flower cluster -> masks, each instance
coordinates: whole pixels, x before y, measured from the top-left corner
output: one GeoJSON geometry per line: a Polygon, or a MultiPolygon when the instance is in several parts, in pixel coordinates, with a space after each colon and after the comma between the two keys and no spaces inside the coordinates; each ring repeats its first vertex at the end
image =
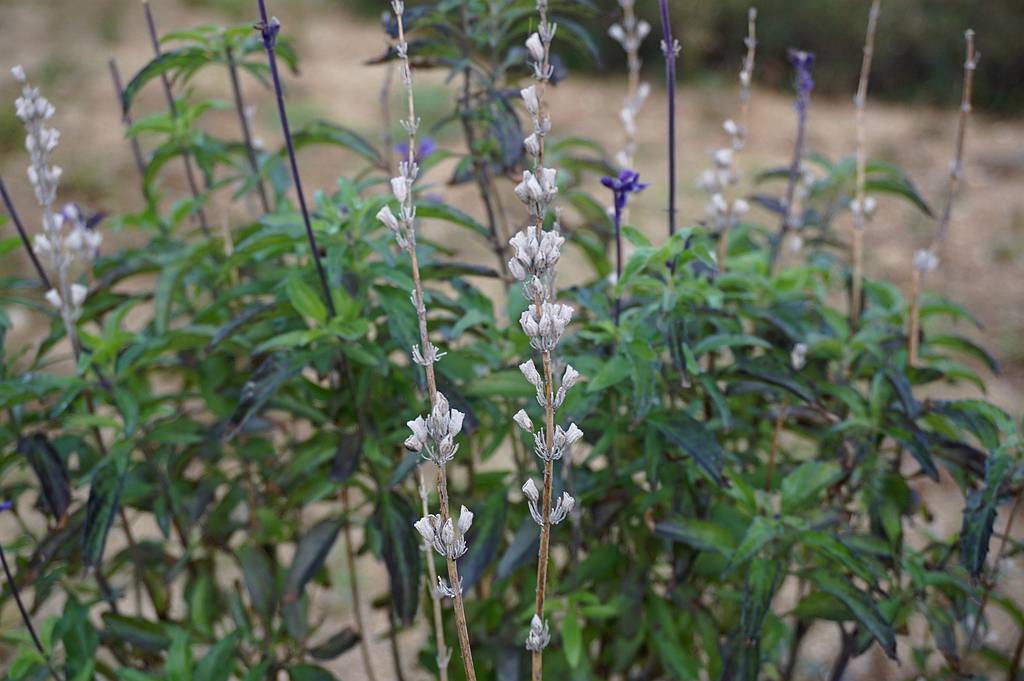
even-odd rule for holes
{"type": "Polygon", "coordinates": [[[814,53],[794,49],[790,49],[788,53],[789,59],[795,71],[797,96],[796,109],[801,116],[805,116],[810,102],[810,96],[815,84],[812,75],[812,70],[815,60],[814,53]]]}
{"type": "Polygon", "coordinates": [[[539,306],[533,303],[522,314],[520,318],[520,325],[530,341],[532,347],[542,352],[550,352],[555,349],[573,315],[573,310],[570,306],[558,303],[543,302],[539,306]]]}
{"type": "Polygon", "coordinates": [[[550,641],[550,634],[548,624],[535,614],[531,620],[530,630],[526,640],[525,646],[528,651],[533,652],[540,652],[547,646],[550,641]]]}
{"type": "Polygon", "coordinates": [[[932,272],[939,266],[939,260],[933,249],[922,249],[915,252],[913,259],[913,265],[914,269],[922,274],[927,274],[932,272]]]}
{"type": "Polygon", "coordinates": [[[60,140],[60,132],[48,124],[55,114],[55,108],[40,92],[38,88],[29,85],[24,70],[18,65],[12,69],[13,76],[21,87],[21,96],[16,99],[16,114],[26,129],[26,149],[31,157],[27,174],[38,202],[43,211],[42,232],[35,236],[33,248],[36,254],[49,260],[58,277],[58,287],[47,291],[46,300],[63,313],[66,324],[77,320],[89,290],[84,285],[69,282],[69,267],[76,260],[89,269],[97,257],[102,243],[102,235],[75,204],[69,204],[59,211],[54,208],[62,169],[50,162],[60,140]]]}
{"type": "MultiPolygon", "coordinates": [[[[537,486],[531,478],[521,488],[527,499],[530,513],[535,522],[540,526],[544,526],[544,520],[542,512],[538,505],[540,495],[537,486]]],[[[575,499],[564,491],[550,511],[549,520],[552,525],[560,524],[571,512],[575,506],[575,499]]]]}
{"type": "MultiPolygon", "coordinates": [[[[547,435],[544,429],[538,429],[535,433],[532,421],[524,410],[520,410],[514,417],[515,422],[524,430],[534,435],[535,453],[542,460],[546,462],[558,460],[577,442],[582,438],[583,433],[575,424],[571,424],[567,430],[563,430],[561,426],[554,426],[552,442],[549,446],[547,435]]],[[[559,396],[564,399],[565,382],[559,392],[559,396]]],[[[539,394],[543,387],[537,389],[539,394]]],[[[540,393],[537,399],[541,399],[540,393]]]]}
{"type": "Polygon", "coordinates": [[[620,167],[627,168],[633,165],[636,149],[637,118],[650,92],[649,83],[639,81],[642,62],[639,56],[640,46],[651,30],[651,24],[635,16],[635,0],[618,0],[623,12],[622,22],[611,25],[608,32],[613,39],[620,44],[627,56],[627,67],[629,75],[629,88],[619,115],[625,132],[625,145],[617,154],[615,159],[620,167]]]}
{"type": "Polygon", "coordinates": [[[461,412],[451,408],[448,401],[443,394],[437,392],[437,400],[431,411],[426,417],[420,416],[407,423],[412,433],[404,443],[409,450],[420,453],[425,458],[440,466],[444,466],[454,458],[459,446],[453,439],[461,432],[465,415],[461,412]]]}
{"type": "MultiPolygon", "coordinates": [[[[465,554],[467,547],[464,536],[472,526],[474,514],[463,505],[456,523],[451,517],[444,521],[439,514],[428,514],[415,523],[414,526],[426,543],[433,547],[438,554],[450,560],[455,560],[465,554]]],[[[453,597],[454,593],[450,586],[444,585],[453,597]]]]}
{"type": "Polygon", "coordinates": [[[638,193],[649,187],[650,183],[643,183],[639,181],[639,173],[629,168],[624,168],[617,177],[604,177],[600,180],[604,186],[612,190],[614,199],[614,207],[616,215],[620,217],[624,210],[631,194],[638,193]]]}

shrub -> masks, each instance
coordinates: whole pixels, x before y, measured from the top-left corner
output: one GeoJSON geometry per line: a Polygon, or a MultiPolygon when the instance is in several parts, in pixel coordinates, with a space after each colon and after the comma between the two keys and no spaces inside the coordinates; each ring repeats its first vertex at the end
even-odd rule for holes
{"type": "MultiPolygon", "coordinates": [[[[446,679],[511,678],[541,678],[800,679],[801,645],[810,630],[835,628],[840,643],[826,662],[839,680],[852,660],[874,648],[932,679],[1017,672],[1022,637],[1008,651],[986,635],[993,607],[1021,624],[1019,603],[997,578],[1001,563],[1020,550],[1007,528],[989,559],[998,506],[1021,495],[1020,438],[1014,418],[982,399],[946,398],[950,384],[986,385],[974,366],[994,363],[984,349],[949,331],[943,319],[972,323],[971,313],[926,286],[948,228],[964,145],[960,134],[944,209],[936,212],[900,169],[865,158],[863,140],[850,158],[827,160],[798,144],[785,165],[742,179],[746,103],[756,68],[756,15],[750,13],[739,105],[700,184],[710,197],[705,217],[675,215],[643,232],[629,224],[629,200],[647,185],[631,170],[633,129],[647,91],[634,59],[650,29],[627,0],[614,34],[625,49],[632,77],[623,105],[624,143],[584,140],[546,112],[563,72],[561,45],[589,50],[590,3],[535,2],[394,4],[385,28],[401,85],[403,142],[395,150],[327,120],[290,127],[284,82],[297,57],[261,0],[259,29],[204,27],[169,34],[121,93],[139,168],[145,209],[101,221],[73,205],[58,211],[53,108],[16,68],[42,227],[34,242],[3,192],[17,235],[0,242],[5,258],[32,257],[33,275],[1,279],[0,340],[10,339],[16,318],[49,323],[26,347],[4,342],[0,386],[4,512],[12,532],[1,545],[7,598],[16,600],[23,628],[4,635],[15,649],[10,678],[334,679],[326,664],[357,653],[369,678],[403,678],[405,631],[427,629],[416,670],[446,679]],[[883,195],[940,216],[933,244],[907,260],[916,281],[910,296],[860,270],[883,195]],[[425,64],[449,69],[453,108],[443,121],[420,120],[413,74],[425,64]],[[243,81],[264,83],[277,104],[284,140],[266,149],[251,136],[243,81]],[[346,149],[349,166],[331,190],[306,193],[296,149],[346,149]],[[325,618],[322,598],[338,577],[325,562],[336,546],[344,553],[353,609],[340,618],[325,618]],[[959,533],[929,525],[949,491],[934,494],[943,478],[966,498],[959,533]],[[224,73],[232,104],[196,99],[188,86],[199,71],[224,73]],[[558,290],[555,272],[563,248],[582,252],[591,276],[558,290]],[[483,221],[434,194],[444,183],[475,185],[483,221]],[[386,594],[361,591],[356,556],[377,560],[389,576],[386,594]],[[131,118],[140,89],[158,86],[170,96],[167,111],[131,118]],[[240,134],[222,139],[202,127],[210,111],[234,107],[240,134]],[[449,125],[461,131],[465,150],[439,149],[422,133],[449,125]],[[457,240],[481,240],[494,252],[493,263],[463,262],[457,240]],[[190,195],[175,200],[160,179],[176,166],[185,169],[190,195]],[[102,247],[109,224],[133,232],[139,246],[102,247]],[[452,242],[429,240],[418,229],[423,220],[449,223],[452,242]],[[394,660],[374,659],[365,643],[374,636],[391,638],[394,660]],[[388,630],[371,630],[365,607],[387,611],[388,630]],[[504,195],[517,196],[526,210],[506,213],[504,195]],[[488,279],[504,293],[491,299],[480,290],[488,279]],[[227,220],[214,204],[252,216],[227,220]]],[[[813,115],[814,55],[795,51],[798,132],[813,115]]],[[[670,86],[676,44],[668,20],[663,35],[670,86]]],[[[970,35],[963,97],[969,104],[974,62],[970,35]]],[[[866,112],[867,59],[857,106],[866,112]]]]}

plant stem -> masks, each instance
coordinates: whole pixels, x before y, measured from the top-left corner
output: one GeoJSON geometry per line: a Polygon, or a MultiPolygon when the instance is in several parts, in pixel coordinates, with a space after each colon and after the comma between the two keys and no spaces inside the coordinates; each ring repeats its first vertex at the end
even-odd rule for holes
{"type": "MultiPolygon", "coordinates": [[[[623,269],[623,249],[622,238],[623,202],[616,200],[614,210],[614,225],[616,268],[616,285],[621,280],[623,269]]],[[[615,326],[619,327],[621,312],[621,297],[616,294],[614,302],[613,317],[615,326]]]]}
{"type": "MultiPolygon", "coordinates": [[[[205,235],[209,236],[210,232],[204,208],[200,200],[201,194],[195,175],[192,163],[191,153],[186,150],[183,154],[183,159],[187,182],[193,198],[196,203],[195,213],[199,221],[200,226],[205,235]]],[[[157,58],[161,57],[163,53],[151,8],[148,0],[142,0],[145,18],[154,53],[157,58]]],[[[160,77],[168,104],[168,108],[172,119],[177,119],[178,115],[177,104],[168,78],[165,71],[160,77]]]]}
{"type": "MultiPolygon", "coordinates": [[[[438,580],[437,570],[434,564],[433,548],[424,543],[424,551],[429,579],[428,590],[428,597],[432,604],[433,621],[440,681],[448,681],[447,669],[450,658],[450,651],[446,644],[441,603],[436,591],[438,580]]],[[[429,512],[429,507],[425,476],[422,463],[418,468],[419,484],[419,492],[423,516],[427,516],[429,512]]]]}
{"type": "Polygon", "coordinates": [[[271,208],[269,198],[260,171],[259,162],[248,119],[245,109],[245,105],[238,73],[238,67],[233,48],[230,44],[225,43],[225,49],[233,95],[248,159],[256,184],[262,207],[264,213],[271,213],[271,208]]]}
{"type": "Polygon", "coordinates": [[[783,243],[786,235],[792,227],[794,218],[793,204],[795,199],[797,182],[800,176],[806,136],[807,114],[807,108],[798,108],[798,115],[797,134],[794,146],[794,151],[789,173],[785,198],[784,212],[782,216],[779,230],[771,245],[769,264],[769,273],[773,272],[783,243]]]}
{"type": "MultiPolygon", "coordinates": [[[[409,239],[407,248],[414,282],[413,301],[416,310],[421,350],[426,360],[423,364],[425,372],[430,403],[432,408],[438,403],[437,384],[433,364],[435,358],[430,341],[426,318],[426,307],[416,248],[412,183],[409,181],[402,213],[409,239]]],[[[411,66],[408,57],[403,14],[400,3],[394,3],[395,15],[397,22],[399,51],[402,56],[402,72],[407,94],[407,119],[404,123],[408,138],[407,172],[402,174],[403,180],[415,178],[416,131],[419,122],[416,115],[411,66]]],[[[446,559],[450,585],[454,594],[453,599],[457,633],[467,681],[476,681],[476,677],[464,605],[461,580],[455,559],[449,554],[446,559]]],[[[451,521],[446,466],[438,466],[437,478],[441,523],[442,528],[451,521]]]]}
{"type": "Polygon", "coordinates": [[[367,631],[364,621],[361,602],[359,596],[358,575],[351,526],[351,509],[348,491],[348,487],[342,487],[340,494],[342,507],[345,518],[343,527],[346,547],[345,548],[347,565],[350,576],[354,616],[360,636],[360,650],[367,676],[369,681],[376,681],[367,639],[367,631]]]}
{"type": "Polygon", "coordinates": [[[667,108],[668,124],[668,181],[669,185],[668,208],[668,230],[670,238],[676,231],[676,76],[676,62],[679,52],[679,45],[673,36],[669,13],[668,0],[659,0],[661,20],[663,32],[662,50],[665,59],[666,71],[666,85],[668,100],[667,108]]]}
{"type": "Polygon", "coordinates": [[[18,588],[7,561],[2,545],[0,545],[0,563],[1,563],[12,593],[24,623],[29,632],[35,647],[44,659],[47,667],[51,675],[58,681],[63,681],[61,677],[49,659],[32,622],[31,617],[22,600],[18,588]]]}
{"type": "MultiPolygon", "coordinates": [[[[962,96],[956,138],[954,159],[950,166],[946,198],[937,230],[927,251],[931,255],[935,256],[943,243],[951,222],[954,199],[961,180],[967,128],[972,107],[972,95],[974,75],[980,55],[975,48],[975,32],[969,28],[964,34],[966,55],[964,65],[962,96]]],[[[923,287],[926,270],[915,266],[911,295],[911,305],[908,336],[909,349],[908,360],[911,365],[916,364],[918,356],[918,337],[920,328],[919,311],[919,300],[923,287]]]]}
{"type": "Polygon", "coordinates": [[[312,227],[308,208],[300,174],[286,110],[283,88],[279,72],[275,50],[276,44],[276,28],[272,26],[266,10],[265,0],[258,0],[261,23],[259,27],[261,31],[270,69],[276,97],[279,117],[289,156],[292,177],[300,205],[307,237],[311,251],[311,256],[315,264],[327,308],[331,318],[337,316],[325,270],[320,259],[320,253],[312,227]]]}
{"type": "Polygon", "coordinates": [[[856,192],[855,196],[859,209],[854,211],[855,227],[853,235],[853,265],[851,291],[850,324],[853,329],[858,325],[862,303],[864,232],[867,220],[865,187],[866,183],[867,143],[866,120],[866,101],[874,51],[874,46],[881,0],[873,0],[869,13],[868,23],[863,51],[863,57],[858,89],[855,101],[856,113],[856,192]]]}
{"type": "MultiPolygon", "coordinates": [[[[550,517],[551,513],[553,477],[553,458],[545,456],[542,505],[542,522],[538,558],[538,568],[535,601],[535,614],[543,623],[548,572],[551,525],[550,517]]],[[[553,446],[554,438],[554,391],[551,352],[544,352],[542,356],[546,394],[545,417],[545,427],[548,446],[553,446]]],[[[543,677],[543,650],[537,650],[532,653],[532,681],[541,681],[543,677]]],[[[538,298],[537,308],[541,309],[541,302],[538,298]]]]}
{"type": "Polygon", "coordinates": [[[45,289],[49,290],[53,288],[50,280],[33,249],[23,225],[10,197],[2,177],[0,177],[0,194],[4,203],[6,211],[14,224],[29,257],[45,289]]]}
{"type": "MultiPolygon", "coordinates": [[[[109,69],[118,104],[118,108],[122,111],[122,123],[126,129],[131,127],[134,122],[130,113],[124,106],[124,91],[121,76],[115,59],[111,58],[108,62],[109,69]]],[[[145,179],[146,169],[147,165],[139,141],[135,136],[131,136],[129,140],[137,170],[141,178],[145,179]]]]}

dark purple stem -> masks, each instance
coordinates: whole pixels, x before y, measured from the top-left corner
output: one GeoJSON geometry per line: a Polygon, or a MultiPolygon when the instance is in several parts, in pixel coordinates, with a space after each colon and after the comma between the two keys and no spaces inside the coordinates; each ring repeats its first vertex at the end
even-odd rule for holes
{"type": "MultiPolygon", "coordinates": [[[[622,202],[616,200],[614,214],[614,228],[616,247],[616,288],[621,279],[623,271],[623,261],[622,232],[621,227],[623,208],[622,202]]],[[[614,302],[614,322],[617,327],[619,325],[621,310],[621,298],[617,293],[614,302]]]]}
{"type": "Polygon", "coordinates": [[[7,212],[15,226],[26,250],[35,268],[42,283],[48,291],[53,287],[44,269],[38,259],[29,240],[26,232],[6,188],[5,184],[0,177],[0,192],[7,212]]]}
{"type": "MultiPolygon", "coordinates": [[[[127,129],[133,125],[133,120],[129,111],[123,107],[124,95],[124,90],[122,81],[118,67],[115,59],[111,58],[108,63],[111,76],[118,102],[119,109],[122,109],[122,123],[127,129]]],[[[145,178],[146,168],[146,164],[140,144],[136,137],[130,136],[130,143],[138,172],[141,177],[145,178]]]]}
{"type": "MultiPolygon", "coordinates": [[[[183,156],[187,182],[192,196],[196,203],[196,212],[202,231],[209,236],[210,232],[204,209],[200,201],[200,192],[192,164],[190,152],[185,151],[183,156]]],[[[162,51],[154,18],[148,0],[143,0],[144,13],[154,53],[157,58],[162,57],[162,51]]],[[[177,119],[178,113],[177,106],[168,77],[165,72],[160,75],[172,120],[177,119]]]]}
{"type": "Polygon", "coordinates": [[[663,43],[662,47],[666,65],[666,86],[668,97],[668,176],[669,186],[668,209],[668,227],[670,237],[676,233],[676,61],[678,54],[676,48],[676,42],[673,36],[669,14],[668,0],[660,0],[661,20],[663,31],[663,43]]]}
{"type": "Polygon", "coordinates": [[[245,104],[238,75],[238,67],[231,44],[226,44],[225,49],[233,93],[246,148],[247,154],[255,180],[262,207],[265,213],[271,213],[270,203],[264,183],[260,173],[259,163],[248,120],[245,111],[245,104]]]}
{"type": "Polygon", "coordinates": [[[57,681],[61,681],[61,678],[50,662],[33,624],[30,615],[25,606],[21,598],[17,585],[9,567],[5,554],[0,545],[0,563],[1,563],[12,593],[23,620],[28,630],[36,648],[46,661],[46,666],[57,681]]]}
{"type": "Polygon", "coordinates": [[[275,91],[280,121],[289,155],[292,175],[300,205],[312,257],[316,266],[328,312],[331,318],[337,316],[326,274],[320,259],[320,254],[312,227],[300,175],[286,111],[283,89],[278,69],[275,50],[277,29],[271,25],[266,9],[264,0],[258,0],[261,23],[257,28],[262,31],[264,45],[268,60],[275,91]]]}

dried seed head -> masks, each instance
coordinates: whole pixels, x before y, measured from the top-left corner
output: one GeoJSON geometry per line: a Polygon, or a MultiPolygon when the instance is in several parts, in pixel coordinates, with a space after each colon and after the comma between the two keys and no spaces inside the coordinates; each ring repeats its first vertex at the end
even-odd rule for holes
{"type": "Polygon", "coordinates": [[[528,432],[533,432],[533,423],[524,409],[520,409],[513,418],[516,424],[528,432]]]}
{"type": "Polygon", "coordinates": [[[443,466],[453,459],[458,450],[458,445],[453,440],[461,431],[465,415],[461,412],[451,408],[443,394],[438,393],[436,403],[426,418],[421,416],[407,423],[412,433],[404,443],[408,449],[419,453],[439,466],[443,466]]]}
{"type": "Polygon", "coordinates": [[[572,317],[573,310],[570,306],[557,303],[544,302],[539,309],[536,304],[530,305],[528,309],[522,313],[520,320],[521,327],[530,340],[531,346],[542,352],[550,352],[556,347],[559,341],[572,317]]]}
{"type": "Polygon", "coordinates": [[[547,646],[550,641],[550,634],[548,625],[535,614],[531,621],[530,630],[525,643],[526,649],[531,652],[541,652],[547,646]]]}

